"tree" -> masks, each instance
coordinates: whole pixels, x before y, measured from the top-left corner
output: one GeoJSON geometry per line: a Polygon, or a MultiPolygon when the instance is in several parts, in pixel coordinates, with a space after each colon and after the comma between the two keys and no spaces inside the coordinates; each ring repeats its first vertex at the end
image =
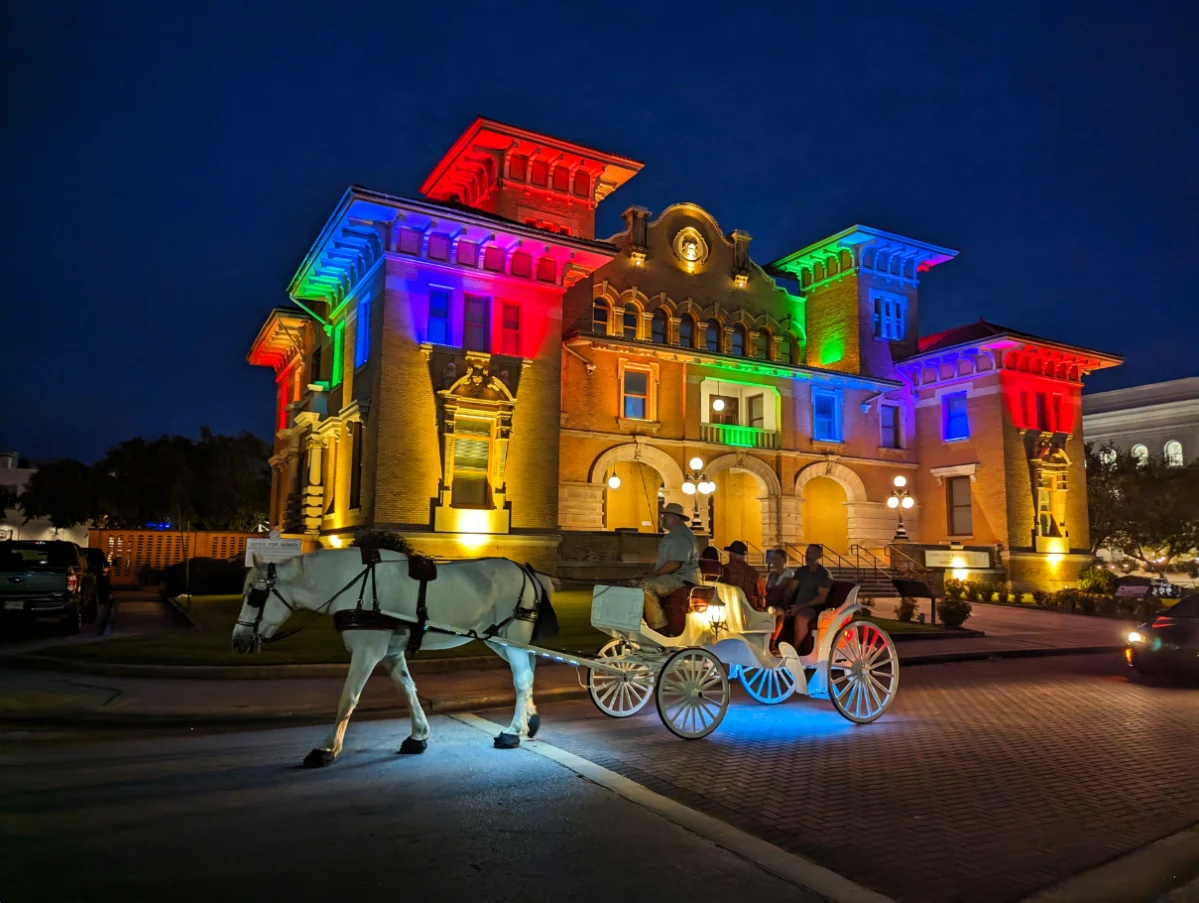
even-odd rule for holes
{"type": "Polygon", "coordinates": [[[97,510],[97,483],[94,469],[76,460],[64,459],[53,462],[38,469],[31,478],[27,490],[17,499],[27,520],[45,517],[58,529],[67,529],[92,520],[97,510]]]}
{"type": "Polygon", "coordinates": [[[1157,457],[1142,461],[1129,454],[1110,449],[1095,450],[1087,446],[1087,485],[1093,548],[1108,546],[1147,564],[1157,563],[1168,564],[1175,558],[1192,554],[1199,546],[1199,462],[1183,467],[1168,465],[1157,457]]]}

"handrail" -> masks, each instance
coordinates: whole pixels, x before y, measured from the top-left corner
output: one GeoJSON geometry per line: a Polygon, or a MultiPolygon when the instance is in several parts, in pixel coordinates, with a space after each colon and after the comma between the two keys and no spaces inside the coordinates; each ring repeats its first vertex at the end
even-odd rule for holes
{"type": "Polygon", "coordinates": [[[895,544],[889,544],[885,547],[889,555],[891,570],[903,574],[915,577],[925,582],[929,582],[931,571],[905,552],[895,544]]]}
{"type": "Polygon", "coordinates": [[[854,555],[858,580],[860,584],[864,569],[872,572],[874,577],[879,578],[880,574],[885,579],[890,579],[892,570],[890,566],[868,549],[859,544],[854,544],[849,547],[849,552],[854,555]],[[862,563],[862,558],[866,558],[866,565],[862,563]]]}
{"type": "MultiPolygon", "coordinates": [[[[751,541],[747,540],[744,540],[748,548],[762,564],[766,564],[766,554],[764,550],[760,548],[751,541]]],[[[753,563],[752,559],[750,563],[753,563]]]]}

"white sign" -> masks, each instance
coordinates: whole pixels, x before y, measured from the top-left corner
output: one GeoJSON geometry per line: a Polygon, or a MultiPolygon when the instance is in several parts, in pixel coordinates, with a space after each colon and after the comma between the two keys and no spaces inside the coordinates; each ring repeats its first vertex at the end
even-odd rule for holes
{"type": "Polygon", "coordinates": [[[283,561],[302,555],[302,541],[298,539],[264,539],[252,538],[247,540],[245,554],[245,567],[251,567],[255,565],[253,560],[255,555],[262,561],[266,563],[283,561]]]}
{"type": "Polygon", "coordinates": [[[925,566],[940,568],[978,568],[985,569],[991,567],[990,555],[987,551],[945,550],[935,550],[925,549],[925,566]]]}

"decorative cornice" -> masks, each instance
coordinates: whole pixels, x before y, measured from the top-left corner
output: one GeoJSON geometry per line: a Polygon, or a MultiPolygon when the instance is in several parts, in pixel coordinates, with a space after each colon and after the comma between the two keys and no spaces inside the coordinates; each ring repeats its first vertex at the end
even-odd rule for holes
{"type": "Polygon", "coordinates": [[[920,273],[957,256],[957,251],[870,227],[856,225],[776,260],[768,267],[793,275],[798,281],[802,291],[807,291],[849,274],[850,270],[888,278],[903,284],[916,286],[920,273]]]}

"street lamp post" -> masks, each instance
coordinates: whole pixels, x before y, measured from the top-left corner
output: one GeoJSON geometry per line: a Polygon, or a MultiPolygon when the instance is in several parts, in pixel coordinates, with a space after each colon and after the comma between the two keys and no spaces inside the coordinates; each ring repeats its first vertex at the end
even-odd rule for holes
{"type": "Polygon", "coordinates": [[[896,475],[893,479],[893,488],[887,502],[888,507],[897,511],[898,519],[897,528],[893,538],[893,542],[909,542],[909,537],[906,531],[903,521],[902,511],[913,507],[915,503],[914,497],[910,494],[907,488],[907,478],[902,475],[896,475]]]}
{"type": "Polygon", "coordinates": [[[699,456],[690,458],[688,471],[681,488],[685,494],[693,497],[693,516],[691,525],[695,532],[702,532],[702,523],[699,517],[699,500],[701,496],[706,497],[714,491],[715,483],[709,480],[703,471],[704,461],[699,456]]]}

